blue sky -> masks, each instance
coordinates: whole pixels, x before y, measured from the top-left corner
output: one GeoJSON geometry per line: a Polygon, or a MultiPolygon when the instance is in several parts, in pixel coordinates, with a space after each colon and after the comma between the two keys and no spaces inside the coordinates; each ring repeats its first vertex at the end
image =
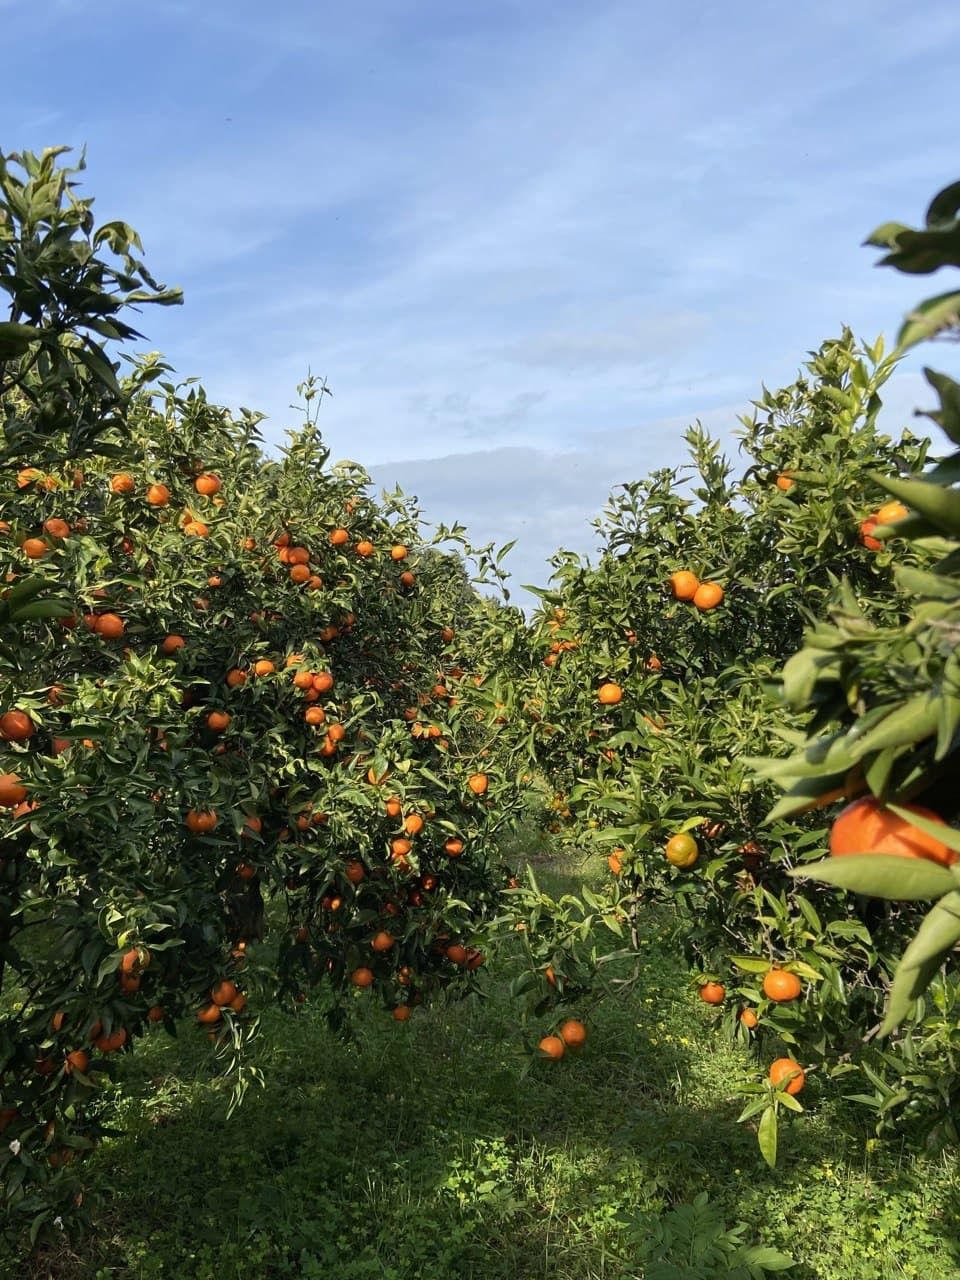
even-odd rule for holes
{"type": "MultiPolygon", "coordinates": [[[[139,326],[184,376],[199,375],[213,398],[266,411],[266,437],[278,442],[297,416],[288,408],[308,367],[330,381],[322,423],[334,455],[361,461],[383,486],[401,482],[436,520],[462,519],[479,541],[521,539],[510,559],[515,583],[546,581],[546,556],[559,545],[586,551],[594,544],[590,524],[611,486],[681,460],[683,427],[695,417],[725,436],[761,385],[788,382],[806,352],[846,323],[867,338],[890,333],[929,282],[877,270],[860,241],[881,220],[919,220],[929,196],[959,174],[954,101],[960,39],[960,7],[952,0],[814,0],[802,4],[536,0],[364,0],[356,5],[162,0],[138,6],[108,0],[0,0],[5,66],[0,86],[0,149],[87,144],[86,186],[101,220],[122,216],[140,230],[151,271],[185,290],[184,308],[143,312],[139,326]]],[[[916,374],[906,367],[890,390],[896,414],[925,399],[916,374]]]]}

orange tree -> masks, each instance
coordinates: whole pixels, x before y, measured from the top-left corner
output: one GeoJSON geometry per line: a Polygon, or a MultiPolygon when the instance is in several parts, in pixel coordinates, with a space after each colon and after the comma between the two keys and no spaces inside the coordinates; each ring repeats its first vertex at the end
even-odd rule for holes
{"type": "MultiPolygon", "coordinates": [[[[861,1037],[881,1019],[885,983],[918,910],[908,902],[884,911],[862,899],[826,895],[790,875],[797,865],[820,855],[826,829],[817,807],[858,791],[860,780],[851,772],[800,766],[793,804],[775,807],[777,784],[754,773],[752,757],[769,755],[773,771],[808,732],[809,712],[784,706],[772,714],[771,691],[778,669],[816,613],[840,593],[871,626],[900,633],[907,610],[903,574],[927,574],[937,551],[924,541],[886,541],[885,529],[903,513],[888,504],[900,472],[924,467],[928,445],[906,431],[895,441],[877,430],[881,389],[898,356],[885,357],[881,341],[866,350],[845,333],[816,352],[796,383],[778,393],[764,392],[740,434],[747,467],[737,479],[716,445],[697,427],[688,434],[694,471],[666,470],[615,494],[599,527],[605,545],[596,565],[564,552],[532,632],[539,659],[514,689],[518,721],[555,794],[553,826],[606,855],[611,875],[609,896],[586,898],[584,910],[635,945],[643,913],[656,903],[670,911],[695,984],[731,1032],[754,1046],[766,1067],[787,1048],[889,1116],[880,1051],[861,1037]]],[[[563,1016],[567,963],[577,998],[597,958],[583,943],[574,909],[554,913],[557,929],[529,931],[530,972],[522,983],[538,1016],[554,1005],[563,1016]]],[[[775,1160],[777,1108],[796,1107],[797,1075],[763,1084],[745,1119],[762,1111],[761,1146],[775,1160]]],[[[546,908],[536,887],[516,890],[517,909],[532,921],[546,908]]],[[[933,1127],[943,1118],[937,1104],[925,1114],[933,1127]]]]}
{"type": "MultiPolygon", "coordinates": [[[[10,1232],[31,1234],[83,1203],[83,1160],[111,1119],[100,1095],[117,1058],[151,1030],[192,1018],[241,1091],[252,1075],[242,1055],[264,1000],[274,995],[293,1008],[313,994],[335,1025],[371,998],[400,1022],[431,995],[469,991],[483,962],[483,937],[505,881],[499,838],[519,806],[518,785],[504,768],[453,622],[470,625],[471,592],[457,556],[426,544],[417,509],[399,493],[374,501],[364,472],[352,463],[331,466],[315,422],[324,387],[303,383],[307,421],[277,458],[264,455],[254,413],[232,414],[208,401],[200,386],[169,382],[156,356],[119,378],[107,345],[134,334],[117,316],[124,302],[171,299],[129,255],[135,232],[98,228],[50,153],[4,161],[0,278],[13,299],[11,321],[0,328],[4,479],[0,488],[0,544],[7,587],[0,614],[0,1172],[10,1232]],[[100,245],[127,256],[113,274],[95,258],[100,245]]],[[[477,635],[489,627],[487,606],[477,599],[477,635]]]]}
{"type": "MultiPolygon", "coordinates": [[[[882,1114],[912,1113],[927,1116],[927,1142],[934,1148],[959,1141],[955,1117],[960,1094],[960,1045],[956,951],[960,938],[960,845],[956,781],[960,723],[960,456],[957,449],[928,468],[914,467],[912,475],[874,477],[897,508],[897,523],[875,531],[879,543],[915,551],[924,565],[898,550],[894,576],[908,613],[900,620],[870,618],[849,590],[831,602],[827,617],[807,634],[804,645],[783,667],[782,694],[786,706],[809,717],[792,756],[760,766],[784,791],[773,813],[795,813],[813,793],[831,798],[841,791],[858,796],[832,820],[826,860],[796,869],[799,874],[873,900],[872,912],[898,924],[895,976],[883,975],[886,999],[871,1101],[882,1114]]],[[[960,183],[954,183],[935,197],[919,230],[892,222],[877,229],[867,242],[887,250],[882,263],[918,275],[960,265],[960,183]]],[[[899,334],[899,350],[905,351],[922,341],[960,334],[960,294],[955,289],[923,301],[906,319],[899,334]]],[[[953,445],[960,445],[960,384],[929,367],[924,374],[939,403],[925,414],[953,445]]]]}

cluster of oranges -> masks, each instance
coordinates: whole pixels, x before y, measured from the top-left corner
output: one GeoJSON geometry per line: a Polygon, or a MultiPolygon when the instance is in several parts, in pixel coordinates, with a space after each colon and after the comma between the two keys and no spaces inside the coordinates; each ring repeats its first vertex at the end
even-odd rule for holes
{"type": "Polygon", "coordinates": [[[546,1035],[539,1042],[538,1048],[541,1054],[547,1058],[554,1060],[558,1060],[563,1057],[567,1049],[578,1050],[584,1046],[587,1036],[587,1029],[582,1022],[574,1018],[570,1018],[563,1022],[557,1032],[546,1035]]]}
{"type": "Polygon", "coordinates": [[[686,602],[691,602],[700,610],[705,612],[715,609],[723,602],[725,594],[721,585],[711,581],[701,582],[695,574],[687,570],[680,570],[671,574],[669,581],[671,591],[675,599],[686,602]]]}
{"type": "Polygon", "coordinates": [[[878,526],[886,526],[905,518],[909,513],[907,507],[899,501],[892,501],[883,505],[874,513],[862,521],[859,527],[859,537],[862,544],[870,550],[879,551],[884,544],[881,540],[872,535],[878,526]]]}

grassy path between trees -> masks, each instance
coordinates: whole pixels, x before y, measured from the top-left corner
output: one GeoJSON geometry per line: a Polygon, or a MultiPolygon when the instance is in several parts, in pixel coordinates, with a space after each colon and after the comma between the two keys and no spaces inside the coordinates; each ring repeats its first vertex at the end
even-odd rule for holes
{"type": "MultiPolygon", "coordinates": [[[[753,1133],[738,1124],[732,1085],[751,1065],[712,1030],[713,1017],[682,984],[682,967],[651,933],[645,981],[626,998],[606,1001],[591,1018],[587,1047],[557,1063],[532,1059],[528,1047],[543,1030],[519,1028],[504,964],[488,972],[484,999],[418,1013],[406,1025],[395,1024],[369,996],[354,1045],[340,1043],[308,1005],[299,1019],[268,1011],[256,1059],[267,1080],[227,1123],[225,1095],[211,1078],[207,1043],[188,1025],[177,1043],[158,1031],[127,1060],[120,1122],[126,1131],[94,1154],[94,1168],[113,1188],[93,1236],[0,1271],[5,1280],[271,1280],[282,1277],[348,1280],[633,1280],[713,1280],[736,1275],[725,1261],[699,1261],[695,1243],[745,1223],[742,1239],[792,1254],[791,1280],[953,1280],[960,1271],[960,1179],[954,1157],[927,1162],[870,1137],[859,1114],[822,1104],[814,1078],[803,1096],[812,1113],[785,1127],[780,1168],[770,1172],[759,1158],[753,1133]],[[656,1242],[663,1227],[678,1237],[672,1249],[656,1242]],[[702,1192],[709,1198],[698,1210],[689,1207],[702,1192]]],[[[556,893],[581,881],[579,867],[539,869],[545,890],[556,893]]]]}

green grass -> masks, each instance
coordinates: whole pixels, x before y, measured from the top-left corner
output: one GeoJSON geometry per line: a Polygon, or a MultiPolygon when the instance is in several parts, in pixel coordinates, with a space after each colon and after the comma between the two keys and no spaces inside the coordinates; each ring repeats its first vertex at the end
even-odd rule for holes
{"type": "MultiPolygon", "coordinates": [[[[92,1236],[45,1249],[29,1269],[17,1264],[0,1274],[24,1280],[271,1280],[282,1277],[422,1280],[626,1280],[648,1274],[639,1260],[656,1221],[705,1191],[728,1227],[745,1222],[747,1242],[777,1247],[795,1257],[792,1280],[954,1280],[960,1269],[960,1182],[953,1160],[928,1161],[867,1141],[855,1115],[818,1103],[816,1081],[808,1086],[810,1112],[786,1127],[780,1168],[772,1172],[760,1161],[752,1132],[738,1124],[734,1085],[751,1066],[713,1031],[713,1018],[685,988],[679,963],[652,936],[644,982],[625,999],[606,1001],[591,1018],[588,1044],[579,1056],[552,1063],[531,1058],[502,967],[485,974],[484,996],[444,1009],[420,1010],[406,1025],[397,1025],[364,993],[356,1043],[340,1043],[309,1008],[296,1018],[268,1011],[255,1059],[267,1079],[227,1122],[225,1094],[212,1076],[207,1043],[189,1026],[177,1042],[156,1031],[124,1063],[119,1119],[124,1135],[103,1144],[86,1167],[109,1191],[92,1236]]],[[[690,1266],[667,1273],[675,1280],[720,1280],[727,1268],[690,1266]]]]}

